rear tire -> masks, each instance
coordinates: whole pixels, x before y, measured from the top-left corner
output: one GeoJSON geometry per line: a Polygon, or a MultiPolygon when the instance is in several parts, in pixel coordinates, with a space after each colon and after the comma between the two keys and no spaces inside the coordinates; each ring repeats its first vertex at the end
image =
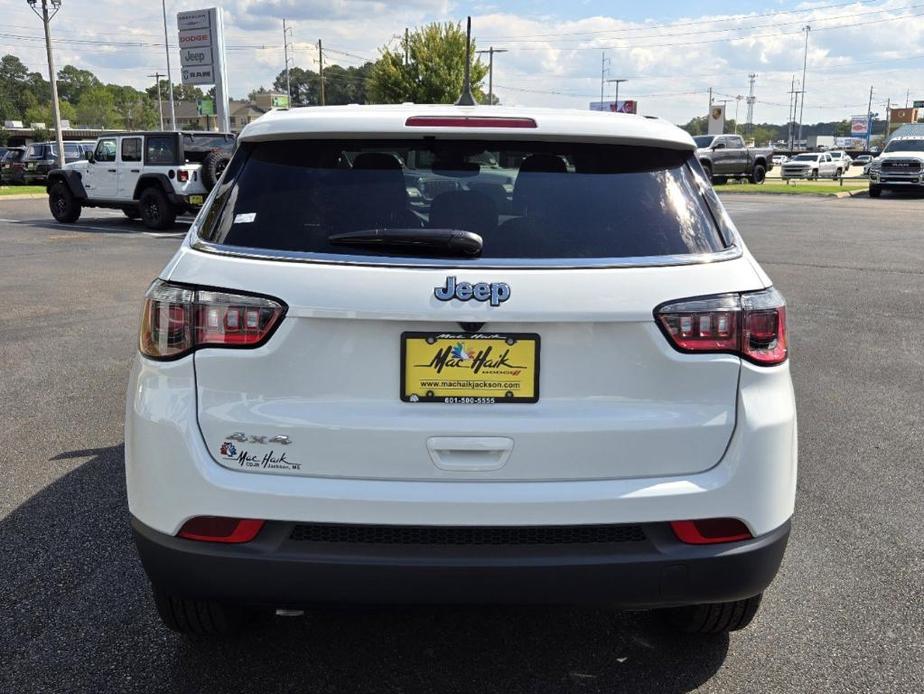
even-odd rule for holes
{"type": "Polygon", "coordinates": [[[688,633],[705,634],[720,634],[743,629],[750,623],[756,614],[761,603],[762,593],[747,599],[723,603],[695,605],[662,610],[661,614],[669,627],[688,633]]]}
{"type": "Polygon", "coordinates": [[[220,636],[234,633],[247,622],[247,612],[242,608],[232,607],[212,601],[179,598],[169,595],[154,586],[153,591],[156,608],[163,624],[175,632],[192,636],[220,636]]]}
{"type": "Polygon", "coordinates": [[[871,184],[869,187],[869,196],[872,198],[880,198],[882,190],[880,186],[871,184]]]}
{"type": "Polygon", "coordinates": [[[764,166],[759,164],[755,164],[750,175],[749,179],[752,184],[760,184],[764,182],[766,175],[766,170],[764,166]]]}
{"type": "Polygon", "coordinates": [[[155,187],[149,187],[142,192],[139,202],[141,220],[148,228],[156,230],[164,230],[169,228],[174,224],[176,216],[176,210],[170,203],[163,191],[155,187]]]}
{"type": "Polygon", "coordinates": [[[67,184],[63,181],[59,181],[52,186],[49,192],[49,205],[51,213],[58,222],[65,223],[74,223],[79,219],[82,209],[80,202],[76,199],[67,184]]]}

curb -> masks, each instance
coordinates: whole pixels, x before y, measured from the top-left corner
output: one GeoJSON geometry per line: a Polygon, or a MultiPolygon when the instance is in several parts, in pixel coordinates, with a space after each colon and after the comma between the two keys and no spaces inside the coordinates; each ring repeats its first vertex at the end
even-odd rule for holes
{"type": "Polygon", "coordinates": [[[0,204],[4,201],[11,200],[24,200],[47,199],[47,194],[39,194],[22,194],[6,195],[0,196],[0,204]]]}

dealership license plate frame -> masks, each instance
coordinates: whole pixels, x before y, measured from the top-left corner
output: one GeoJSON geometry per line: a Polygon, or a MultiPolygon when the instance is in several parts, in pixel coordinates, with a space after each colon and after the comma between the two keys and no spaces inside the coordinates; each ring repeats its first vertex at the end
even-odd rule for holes
{"type": "MultiPolygon", "coordinates": [[[[460,333],[425,331],[407,331],[400,334],[400,376],[399,395],[402,402],[417,403],[436,403],[454,405],[477,404],[534,404],[538,402],[540,394],[539,385],[541,358],[541,340],[539,334],[514,332],[460,333]],[[506,396],[486,396],[472,391],[449,395],[426,391],[419,393],[411,393],[407,387],[408,357],[408,340],[425,340],[429,338],[445,342],[458,341],[473,341],[488,345],[505,344],[510,340],[529,342],[533,344],[531,371],[531,379],[523,382],[532,382],[532,395],[528,397],[506,396]]],[[[434,380],[440,378],[439,374],[434,374],[434,380]]],[[[483,379],[487,379],[490,374],[485,374],[483,379]]]]}

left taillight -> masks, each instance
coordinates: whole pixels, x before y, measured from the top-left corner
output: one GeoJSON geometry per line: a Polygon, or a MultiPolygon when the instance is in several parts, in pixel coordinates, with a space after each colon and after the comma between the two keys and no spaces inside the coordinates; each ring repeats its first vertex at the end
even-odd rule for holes
{"type": "Polygon", "coordinates": [[[145,357],[162,360],[177,359],[198,348],[217,347],[253,348],[263,344],[277,327],[285,314],[286,306],[280,301],[266,297],[168,283],[157,279],[145,295],[138,348],[145,357]]]}

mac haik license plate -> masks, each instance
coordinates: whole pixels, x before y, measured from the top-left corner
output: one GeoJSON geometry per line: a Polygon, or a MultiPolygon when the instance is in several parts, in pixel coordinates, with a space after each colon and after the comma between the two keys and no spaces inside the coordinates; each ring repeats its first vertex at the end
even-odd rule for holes
{"type": "Polygon", "coordinates": [[[433,402],[455,404],[536,403],[539,396],[539,360],[540,336],[533,333],[443,333],[404,332],[401,337],[401,400],[408,402],[433,402]]]}

